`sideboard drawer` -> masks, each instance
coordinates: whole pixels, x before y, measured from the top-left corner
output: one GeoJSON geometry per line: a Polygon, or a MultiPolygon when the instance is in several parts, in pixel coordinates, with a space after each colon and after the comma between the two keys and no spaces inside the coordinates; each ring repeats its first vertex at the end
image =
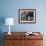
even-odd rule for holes
{"type": "Polygon", "coordinates": [[[37,39],[41,40],[39,39],[43,40],[43,36],[41,35],[30,35],[32,36],[28,35],[25,35],[25,39],[30,40],[28,39],[32,39],[39,40],[37,39]]]}
{"type": "Polygon", "coordinates": [[[25,40],[24,42],[24,46],[43,46],[43,41],[41,40],[25,40]]]}
{"type": "Polygon", "coordinates": [[[16,45],[16,41],[14,40],[5,40],[4,44],[6,45],[4,46],[15,46],[16,45]]]}
{"type": "Polygon", "coordinates": [[[23,40],[5,40],[4,43],[5,46],[23,46],[23,40]]]}
{"type": "Polygon", "coordinates": [[[24,37],[23,35],[14,35],[16,36],[11,35],[8,35],[4,36],[4,39],[8,39],[15,40],[13,39],[17,40],[21,40],[25,38],[24,37]]]}

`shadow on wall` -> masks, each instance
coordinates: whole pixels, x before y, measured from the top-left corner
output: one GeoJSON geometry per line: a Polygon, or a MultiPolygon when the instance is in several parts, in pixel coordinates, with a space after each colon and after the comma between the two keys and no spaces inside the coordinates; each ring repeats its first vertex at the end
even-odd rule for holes
{"type": "Polygon", "coordinates": [[[4,33],[2,31],[2,26],[5,22],[5,17],[4,16],[0,16],[0,46],[3,46],[3,35],[4,33]]]}

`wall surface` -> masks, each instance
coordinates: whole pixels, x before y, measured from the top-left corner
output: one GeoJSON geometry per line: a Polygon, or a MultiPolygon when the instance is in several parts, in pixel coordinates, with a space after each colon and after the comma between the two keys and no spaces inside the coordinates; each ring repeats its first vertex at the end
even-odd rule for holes
{"type": "MultiPolygon", "coordinates": [[[[8,17],[12,17],[16,20],[14,20],[15,22],[13,26],[11,26],[11,32],[19,32],[17,31],[22,32],[28,32],[26,31],[32,32],[30,31],[35,32],[42,32],[44,36],[44,46],[46,46],[46,5],[45,7],[46,3],[46,0],[41,0],[43,1],[39,0],[0,0],[0,30],[1,34],[3,32],[8,32],[8,27],[9,26],[5,25],[4,21],[5,23],[4,19],[8,17]],[[19,17],[18,13],[18,9],[24,9],[22,8],[30,9],[34,9],[32,8],[36,9],[36,24],[19,24],[18,21],[18,15],[19,17]]],[[[1,37],[3,36],[0,36],[0,38],[1,37]]],[[[1,39],[2,39],[3,38],[1,38],[1,39]]]]}
{"type": "MultiPolygon", "coordinates": [[[[45,27],[46,23],[46,20],[45,22],[46,18],[46,5],[45,7],[46,1],[44,0],[40,1],[42,0],[1,0],[0,3],[1,1],[0,9],[1,11],[0,18],[3,17],[1,18],[5,17],[5,18],[9,17],[13,17],[15,20],[14,19],[15,23],[14,26],[11,27],[11,31],[36,31],[45,32],[46,30],[46,25],[45,27]],[[36,24],[19,24],[18,21],[18,15],[19,17],[18,12],[19,9],[24,9],[22,8],[33,9],[33,8],[36,9],[36,24]]],[[[8,25],[7,27],[4,23],[1,27],[2,32],[8,31],[8,25]]]]}

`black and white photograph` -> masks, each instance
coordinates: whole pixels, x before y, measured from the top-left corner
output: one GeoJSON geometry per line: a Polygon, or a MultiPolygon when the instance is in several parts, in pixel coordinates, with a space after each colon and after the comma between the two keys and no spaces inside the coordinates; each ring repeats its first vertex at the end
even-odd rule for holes
{"type": "Polygon", "coordinates": [[[36,9],[19,9],[19,13],[18,11],[19,15],[18,13],[19,17],[19,23],[36,23],[36,9]]]}

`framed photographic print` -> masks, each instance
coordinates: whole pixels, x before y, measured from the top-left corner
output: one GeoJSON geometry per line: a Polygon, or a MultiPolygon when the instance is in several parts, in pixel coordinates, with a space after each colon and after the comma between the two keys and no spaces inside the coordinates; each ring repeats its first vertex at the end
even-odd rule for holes
{"type": "Polygon", "coordinates": [[[19,23],[36,23],[36,9],[19,9],[18,13],[19,19],[19,23]]]}

